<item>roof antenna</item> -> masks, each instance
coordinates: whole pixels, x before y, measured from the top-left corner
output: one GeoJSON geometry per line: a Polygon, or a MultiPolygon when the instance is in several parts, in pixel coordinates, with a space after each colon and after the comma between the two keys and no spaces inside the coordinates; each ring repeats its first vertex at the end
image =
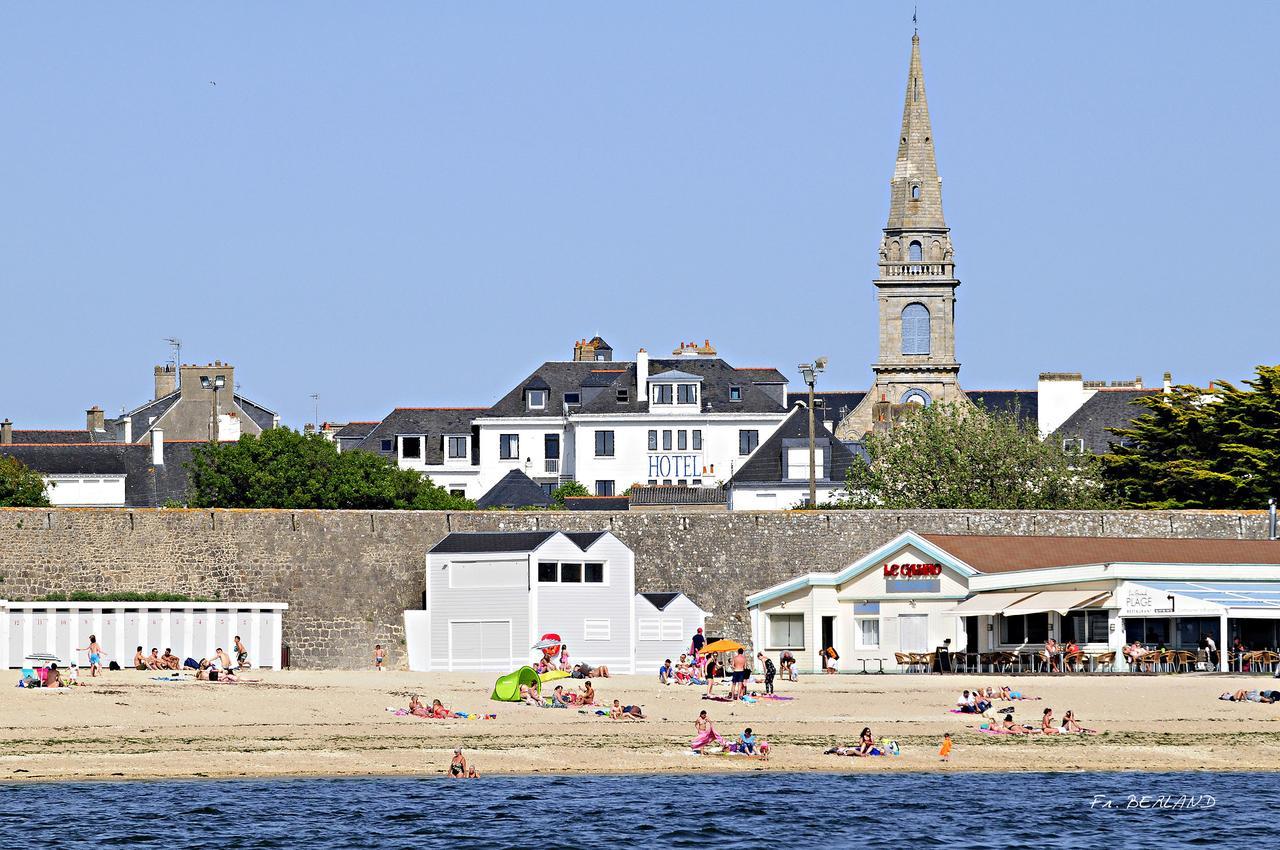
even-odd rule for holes
{"type": "Polygon", "coordinates": [[[914,33],[912,34],[918,35],[918,3],[913,6],[913,16],[912,20],[914,33]]]}
{"type": "Polygon", "coordinates": [[[180,367],[181,363],[180,354],[182,344],[180,338],[172,337],[164,340],[170,346],[173,351],[172,360],[176,377],[176,385],[180,386],[180,379],[181,372],[180,367]]]}

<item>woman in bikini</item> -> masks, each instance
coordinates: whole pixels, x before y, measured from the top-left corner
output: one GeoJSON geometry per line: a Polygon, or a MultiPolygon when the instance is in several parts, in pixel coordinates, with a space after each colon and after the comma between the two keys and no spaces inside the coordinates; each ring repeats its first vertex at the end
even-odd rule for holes
{"type": "Polygon", "coordinates": [[[1042,717],[1041,732],[1044,734],[1056,734],[1060,731],[1054,723],[1052,709],[1047,706],[1043,711],[1042,717]]]}
{"type": "Polygon", "coordinates": [[[1072,710],[1067,710],[1064,714],[1060,731],[1064,733],[1085,734],[1097,734],[1096,730],[1083,727],[1077,721],[1072,710]]]}
{"type": "Polygon", "coordinates": [[[1011,734],[1030,734],[1037,731],[1030,727],[1020,724],[1014,722],[1012,712],[1005,714],[999,726],[999,730],[1011,734]]]}
{"type": "Polygon", "coordinates": [[[414,716],[423,717],[430,717],[431,713],[421,702],[417,694],[411,696],[409,703],[409,713],[414,716]]]}

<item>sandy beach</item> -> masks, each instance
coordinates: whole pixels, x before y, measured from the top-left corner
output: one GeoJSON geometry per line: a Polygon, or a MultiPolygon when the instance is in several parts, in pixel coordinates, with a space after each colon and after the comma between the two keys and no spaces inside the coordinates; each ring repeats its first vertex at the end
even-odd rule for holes
{"type": "Polygon", "coordinates": [[[660,685],[649,675],[596,680],[600,698],[644,705],[647,721],[616,721],[577,712],[488,701],[493,677],[487,674],[253,671],[241,685],[155,682],[145,672],[106,673],[83,687],[58,691],[0,688],[0,779],[12,781],[207,777],[426,775],[443,773],[454,746],[462,746],[483,773],[566,773],[778,771],[1276,770],[1280,765],[1280,706],[1219,701],[1221,691],[1279,685],[1270,678],[1196,674],[1158,677],[810,676],[777,688],[792,701],[734,704],[701,700],[702,688],[660,685]],[[1034,726],[1047,705],[1060,717],[1067,708],[1102,735],[1019,738],[978,733],[976,718],[948,713],[962,687],[1003,683],[1043,699],[1017,702],[1016,718],[1034,726]],[[774,747],[770,760],[690,754],[694,718],[705,708],[722,735],[751,727],[774,747]],[[828,745],[854,742],[863,725],[902,744],[901,757],[863,759],[822,755],[828,745]],[[431,720],[395,716],[385,709],[404,706],[413,692],[457,710],[497,713],[496,720],[431,720]],[[941,763],[936,752],[946,730],[955,737],[951,762],[941,763]]]}

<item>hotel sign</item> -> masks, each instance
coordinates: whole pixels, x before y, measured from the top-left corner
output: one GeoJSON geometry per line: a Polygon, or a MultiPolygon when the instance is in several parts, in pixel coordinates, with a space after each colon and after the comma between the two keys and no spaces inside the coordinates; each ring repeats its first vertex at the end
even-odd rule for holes
{"type": "Polygon", "coordinates": [[[687,479],[704,477],[699,455],[695,454],[660,454],[648,456],[648,479],[687,479]]]}

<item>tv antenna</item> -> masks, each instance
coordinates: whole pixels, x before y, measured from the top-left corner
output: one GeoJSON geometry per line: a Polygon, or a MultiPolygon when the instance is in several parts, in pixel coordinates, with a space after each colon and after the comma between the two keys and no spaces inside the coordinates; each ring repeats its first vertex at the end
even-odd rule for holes
{"type": "Polygon", "coordinates": [[[176,382],[180,382],[180,367],[181,363],[180,354],[182,344],[180,339],[175,337],[171,337],[164,340],[172,350],[171,362],[173,363],[176,378],[176,382]]]}
{"type": "Polygon", "coordinates": [[[319,420],[318,407],[319,393],[311,393],[309,397],[313,400],[314,406],[314,416],[313,423],[318,432],[319,428],[319,420]]]}

